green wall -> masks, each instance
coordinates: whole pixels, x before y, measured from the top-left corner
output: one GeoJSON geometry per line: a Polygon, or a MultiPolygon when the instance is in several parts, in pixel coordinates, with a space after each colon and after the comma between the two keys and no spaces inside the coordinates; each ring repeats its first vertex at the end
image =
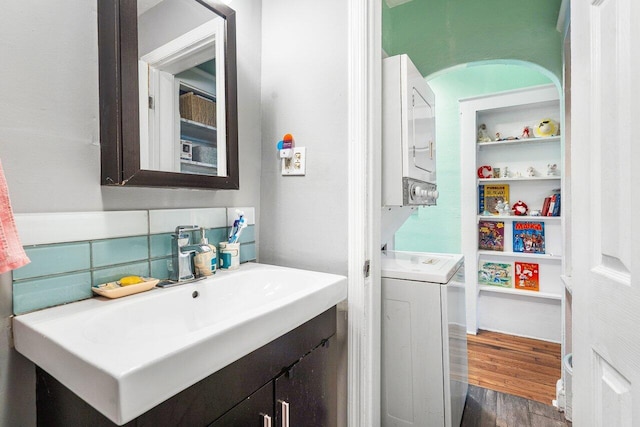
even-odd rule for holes
{"type": "Polygon", "coordinates": [[[383,0],[382,20],[383,48],[389,56],[404,53],[408,54],[424,76],[460,64],[497,59],[511,59],[535,63],[551,71],[560,80],[562,73],[562,36],[556,29],[561,0],[413,0],[408,3],[389,9],[383,0]]]}
{"type": "Polygon", "coordinates": [[[458,99],[508,90],[551,83],[551,79],[529,65],[504,63],[500,64],[481,64],[458,67],[439,74],[428,80],[436,96],[437,183],[440,194],[437,206],[418,209],[395,234],[395,246],[396,250],[454,253],[461,253],[461,218],[460,213],[461,203],[475,203],[475,200],[462,201],[460,195],[460,127],[458,99]]]}

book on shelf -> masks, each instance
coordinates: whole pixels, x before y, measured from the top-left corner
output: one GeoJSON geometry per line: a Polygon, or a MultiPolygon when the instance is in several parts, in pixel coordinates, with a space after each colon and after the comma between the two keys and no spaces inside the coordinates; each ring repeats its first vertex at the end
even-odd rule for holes
{"type": "Polygon", "coordinates": [[[504,251],[504,222],[500,221],[487,221],[481,220],[478,224],[478,248],[482,250],[504,251]]]}
{"type": "Polygon", "coordinates": [[[545,198],[543,204],[541,211],[542,216],[560,216],[561,198],[561,194],[559,190],[554,190],[553,194],[545,198]]]}
{"type": "Polygon", "coordinates": [[[487,285],[505,288],[512,288],[513,286],[512,275],[513,267],[512,263],[504,262],[480,261],[478,273],[478,281],[480,285],[487,285]]]}
{"type": "Polygon", "coordinates": [[[544,254],[545,252],[545,245],[544,222],[540,221],[513,221],[513,252],[544,254]]]}
{"type": "Polygon", "coordinates": [[[561,194],[559,193],[555,193],[551,198],[551,200],[547,216],[559,216],[560,214],[561,198],[561,194]]]}
{"type": "Polygon", "coordinates": [[[497,214],[498,212],[496,206],[500,201],[507,202],[509,201],[509,184],[482,184],[478,186],[478,213],[483,215],[486,211],[490,214],[497,214]]]}
{"type": "Polygon", "coordinates": [[[539,264],[535,263],[521,262],[514,262],[515,274],[515,289],[534,291],[539,291],[539,264]]]}

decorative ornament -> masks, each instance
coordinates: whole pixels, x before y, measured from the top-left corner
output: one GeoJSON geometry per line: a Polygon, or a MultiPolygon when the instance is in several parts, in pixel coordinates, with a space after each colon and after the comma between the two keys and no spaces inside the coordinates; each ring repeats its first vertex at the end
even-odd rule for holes
{"type": "Polygon", "coordinates": [[[484,165],[479,168],[478,167],[477,174],[478,178],[484,179],[493,177],[492,176],[492,167],[487,165],[484,165]]]}
{"type": "Polygon", "coordinates": [[[523,216],[527,215],[528,210],[528,206],[524,202],[519,200],[519,201],[514,204],[511,210],[512,210],[513,214],[517,216],[523,216]]]}
{"type": "Polygon", "coordinates": [[[556,175],[557,165],[558,164],[548,164],[547,167],[547,176],[552,176],[556,175]]]}
{"type": "Polygon", "coordinates": [[[527,168],[527,173],[528,177],[534,177],[536,172],[534,168],[531,166],[527,168]]]}
{"type": "Polygon", "coordinates": [[[487,129],[486,124],[481,124],[478,129],[477,140],[479,142],[491,142],[491,138],[489,137],[487,129]]]}

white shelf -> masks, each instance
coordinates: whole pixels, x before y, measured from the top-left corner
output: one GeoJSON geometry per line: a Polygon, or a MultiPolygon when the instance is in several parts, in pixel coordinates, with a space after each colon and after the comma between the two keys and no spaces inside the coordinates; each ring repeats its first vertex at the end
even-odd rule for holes
{"type": "Polygon", "coordinates": [[[186,159],[182,159],[180,161],[182,164],[186,164],[191,165],[205,167],[210,168],[214,168],[215,170],[216,166],[215,165],[208,163],[200,162],[186,159]]]}
{"type": "Polygon", "coordinates": [[[530,253],[522,252],[510,252],[500,251],[482,250],[478,250],[478,255],[489,256],[503,257],[516,258],[531,258],[548,260],[561,261],[562,257],[561,255],[545,254],[530,253]]]}
{"type": "Polygon", "coordinates": [[[518,200],[526,202],[532,210],[543,206],[544,200],[555,188],[563,188],[564,173],[562,152],[564,137],[531,138],[501,141],[477,142],[478,126],[485,123],[489,135],[520,136],[524,126],[532,126],[545,116],[560,122],[562,114],[558,90],[553,84],[486,95],[460,100],[461,180],[461,200],[470,201],[461,207],[461,232],[464,237],[461,248],[466,260],[465,269],[467,281],[476,292],[467,293],[467,321],[470,330],[484,328],[556,342],[561,340],[561,302],[565,292],[560,276],[563,270],[562,217],[501,215],[484,215],[478,211],[479,185],[510,184],[508,199],[511,205],[518,200]],[[512,264],[512,277],[515,277],[515,262],[538,263],[538,276],[541,292],[489,286],[478,281],[478,263],[493,262],[512,264]],[[546,254],[513,252],[513,223],[522,222],[542,222],[544,229],[546,254]],[[478,225],[479,221],[500,221],[504,223],[503,242],[505,251],[478,250],[478,225]],[[503,171],[505,167],[511,172],[508,178],[479,178],[476,172],[481,165],[490,165],[503,171]],[[550,164],[557,164],[556,175],[545,175],[550,164]],[[529,167],[534,168],[535,176],[529,177],[527,171],[529,167]]]}
{"type": "Polygon", "coordinates": [[[532,216],[528,215],[524,216],[508,215],[478,215],[478,220],[492,220],[507,221],[511,220],[516,221],[560,221],[562,217],[560,216],[532,216]]]}
{"type": "Polygon", "coordinates": [[[560,136],[553,136],[555,137],[535,138],[536,137],[523,139],[513,140],[500,141],[482,142],[477,142],[476,145],[478,148],[487,147],[501,146],[508,145],[527,144],[538,143],[545,143],[560,142],[561,138],[560,136]]]}
{"type": "Polygon", "coordinates": [[[540,177],[524,177],[516,178],[518,177],[506,178],[478,178],[478,183],[497,182],[495,183],[505,182],[522,181],[520,182],[533,181],[545,181],[554,180],[561,181],[561,176],[542,176],[540,177]]]}
{"type": "Polygon", "coordinates": [[[562,255],[544,254],[521,252],[498,251],[484,250],[478,250],[478,255],[487,256],[505,257],[512,258],[527,258],[548,260],[557,261],[562,261],[562,255]]]}
{"type": "Polygon", "coordinates": [[[520,296],[537,298],[557,300],[561,300],[563,296],[550,293],[541,292],[525,290],[521,290],[512,288],[503,288],[494,286],[486,285],[482,285],[478,288],[481,292],[485,292],[505,294],[516,295],[520,296]]]}
{"type": "Polygon", "coordinates": [[[181,126],[181,137],[185,137],[197,139],[197,140],[212,144],[215,144],[217,139],[217,130],[215,127],[183,118],[180,118],[181,126]]]}

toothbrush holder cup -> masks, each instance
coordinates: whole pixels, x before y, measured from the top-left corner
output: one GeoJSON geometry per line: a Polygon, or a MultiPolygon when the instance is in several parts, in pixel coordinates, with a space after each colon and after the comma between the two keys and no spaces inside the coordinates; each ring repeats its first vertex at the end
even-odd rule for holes
{"type": "Polygon", "coordinates": [[[227,269],[232,270],[238,268],[240,263],[240,243],[219,242],[219,249],[220,269],[227,269]]]}

